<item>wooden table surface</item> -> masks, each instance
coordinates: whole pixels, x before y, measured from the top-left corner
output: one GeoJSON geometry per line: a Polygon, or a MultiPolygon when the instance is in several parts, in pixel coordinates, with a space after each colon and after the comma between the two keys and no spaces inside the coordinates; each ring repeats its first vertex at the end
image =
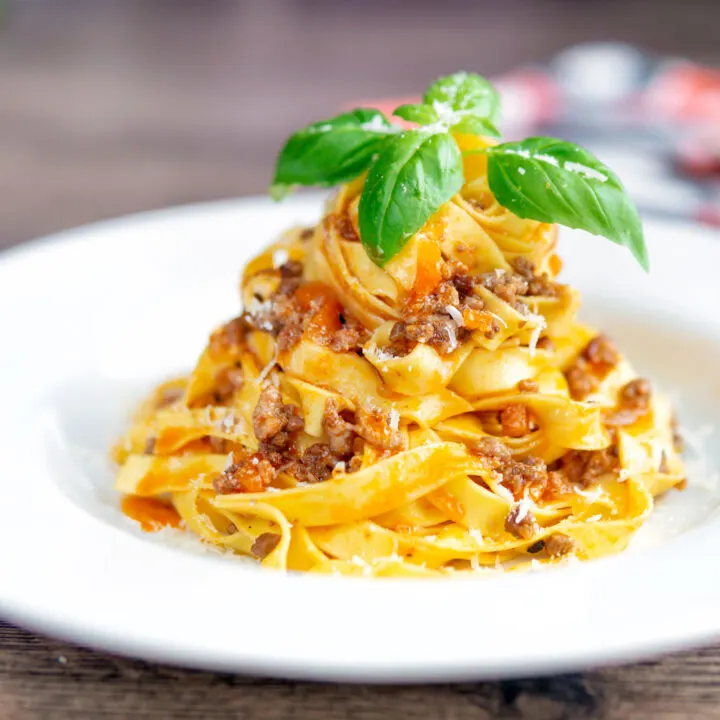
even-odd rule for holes
{"type": "MultiPolygon", "coordinates": [[[[128,212],[265,191],[277,147],[292,128],[331,113],[351,99],[417,92],[435,75],[463,68],[490,74],[546,59],[573,41],[615,39],[637,43],[648,50],[720,63],[720,0],[506,0],[491,3],[477,0],[247,0],[0,0],[0,161],[0,249],[49,232],[128,212]]],[[[457,685],[385,687],[293,683],[180,670],[84,650],[0,623],[0,720],[71,718],[353,718],[373,720],[384,717],[468,719],[501,718],[720,719],[720,648],[678,655],[656,662],[543,679],[457,685]]]]}

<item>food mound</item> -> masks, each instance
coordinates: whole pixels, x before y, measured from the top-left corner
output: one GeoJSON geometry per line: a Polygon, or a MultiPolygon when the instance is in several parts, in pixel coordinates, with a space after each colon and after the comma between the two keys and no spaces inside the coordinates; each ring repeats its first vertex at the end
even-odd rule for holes
{"type": "Polygon", "coordinates": [[[382,267],[374,263],[359,240],[358,205],[362,179],[341,186],[316,227],[292,230],[246,265],[242,279],[243,314],[215,330],[190,377],[163,384],[141,408],[131,429],[115,450],[120,469],[115,486],[147,528],[176,523],[209,543],[281,569],[367,575],[443,575],[500,566],[510,568],[571,558],[588,559],[620,551],[653,509],[653,497],[685,482],[670,404],[636,373],[609,337],[577,321],[579,293],[555,279],[562,265],[556,253],[557,226],[517,217],[496,202],[488,185],[483,156],[465,157],[465,185],[382,267]]]}

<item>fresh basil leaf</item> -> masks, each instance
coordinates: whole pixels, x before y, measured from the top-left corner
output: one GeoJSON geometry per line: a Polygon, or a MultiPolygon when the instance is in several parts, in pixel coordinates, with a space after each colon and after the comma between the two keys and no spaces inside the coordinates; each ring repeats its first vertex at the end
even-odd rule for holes
{"type": "Polygon", "coordinates": [[[287,191],[285,186],[300,185],[332,186],[355,178],[367,169],[387,138],[397,131],[379,110],[371,109],[357,109],[325,121],[312,124],[292,135],[288,140],[278,158],[271,194],[281,196],[287,191]]]}
{"type": "Polygon", "coordinates": [[[501,133],[489,119],[472,114],[456,113],[456,118],[450,128],[453,132],[476,135],[482,135],[499,138],[501,133]]]}
{"type": "Polygon", "coordinates": [[[362,242],[369,255],[378,265],[382,265],[392,258],[441,206],[462,188],[464,179],[461,153],[453,137],[445,132],[430,133],[420,129],[409,131],[390,140],[368,172],[359,203],[359,228],[362,242]]]}
{"type": "Polygon", "coordinates": [[[489,186],[499,203],[520,217],[581,229],[604,237],[629,249],[643,268],[648,271],[649,263],[641,222],[637,210],[618,177],[587,150],[571,143],[544,137],[536,137],[517,142],[510,142],[487,148],[489,186]]]}
{"type": "Polygon", "coordinates": [[[394,110],[393,115],[408,121],[417,123],[421,125],[427,125],[437,122],[439,119],[437,112],[430,106],[422,104],[407,104],[398,107],[394,110]]]}
{"type": "Polygon", "coordinates": [[[428,88],[423,99],[424,103],[434,107],[442,118],[446,111],[461,112],[465,111],[477,116],[488,118],[493,125],[498,123],[500,111],[500,96],[490,82],[481,76],[473,73],[460,72],[439,79],[428,88]]]}

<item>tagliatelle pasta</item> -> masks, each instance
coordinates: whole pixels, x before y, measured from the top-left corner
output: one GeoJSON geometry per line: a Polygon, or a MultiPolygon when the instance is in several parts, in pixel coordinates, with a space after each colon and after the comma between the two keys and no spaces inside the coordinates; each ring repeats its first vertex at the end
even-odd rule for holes
{"type": "MultiPolygon", "coordinates": [[[[162,385],[142,406],[131,428],[114,449],[119,468],[115,488],[129,498],[150,498],[143,508],[145,526],[153,502],[160,511],[157,527],[172,519],[204,541],[278,569],[360,575],[430,577],[569,558],[589,559],[621,551],[652,510],[653,497],[683,483],[684,470],[669,402],[637,374],[608,338],[578,321],[579,293],[558,281],[557,227],[517,217],[496,202],[487,182],[484,156],[465,156],[465,184],[383,268],[372,261],[359,241],[358,201],[363,179],[341,186],[315,227],[290,231],[246,266],[240,286],[244,312],[215,331],[191,375],[162,385]]],[[[461,147],[477,146],[478,139],[458,137],[461,147]]]]}

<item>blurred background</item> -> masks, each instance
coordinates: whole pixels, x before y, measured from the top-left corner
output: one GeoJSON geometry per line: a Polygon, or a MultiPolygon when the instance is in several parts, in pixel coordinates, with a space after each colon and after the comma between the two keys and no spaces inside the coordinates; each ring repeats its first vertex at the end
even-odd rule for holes
{"type": "Polygon", "coordinates": [[[10,246],[41,234],[120,214],[170,205],[265,192],[277,150],[291,130],[361,101],[417,95],[434,77],[463,68],[499,78],[506,97],[506,131],[555,134],[594,146],[608,161],[627,165],[628,185],[647,211],[685,214],[712,224],[720,215],[720,79],[710,68],[720,66],[720,0],[5,0],[0,4],[0,247],[10,246]],[[628,44],[584,46],[558,54],[579,43],[612,41],[628,44]]]}

